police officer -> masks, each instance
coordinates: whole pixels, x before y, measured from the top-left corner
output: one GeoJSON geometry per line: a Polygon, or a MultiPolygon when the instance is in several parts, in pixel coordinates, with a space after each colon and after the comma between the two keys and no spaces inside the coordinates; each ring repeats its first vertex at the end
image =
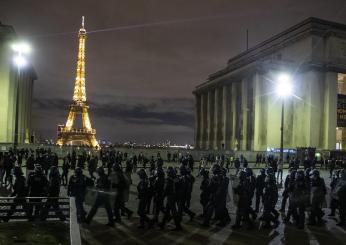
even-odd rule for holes
{"type": "Polygon", "coordinates": [[[251,197],[251,192],[249,186],[250,185],[246,172],[240,170],[239,175],[239,182],[238,186],[234,187],[234,193],[238,195],[237,210],[236,215],[236,219],[235,223],[232,227],[232,229],[239,229],[241,226],[241,221],[245,222],[247,225],[248,230],[253,228],[253,224],[251,220],[250,219],[249,215],[251,207],[250,205],[251,197]]]}
{"type": "Polygon", "coordinates": [[[305,179],[304,172],[303,170],[299,170],[298,172],[297,170],[296,177],[294,183],[292,187],[292,194],[290,197],[290,201],[291,201],[290,205],[292,206],[293,216],[296,222],[296,224],[299,229],[303,229],[304,228],[305,220],[305,213],[307,206],[308,208],[310,197],[310,189],[305,179]]]}
{"type": "Polygon", "coordinates": [[[11,206],[9,211],[7,213],[6,217],[3,218],[4,222],[8,222],[10,218],[13,214],[17,206],[22,206],[27,216],[28,216],[28,206],[25,199],[26,195],[27,195],[26,180],[21,169],[21,167],[17,166],[13,168],[13,173],[16,178],[13,187],[13,191],[10,196],[10,197],[14,197],[13,202],[11,206]]]}
{"type": "Polygon", "coordinates": [[[28,191],[29,197],[34,197],[29,200],[29,220],[32,221],[37,217],[39,216],[40,211],[42,207],[42,202],[41,204],[42,199],[36,197],[42,197],[46,196],[48,184],[48,180],[44,174],[42,169],[40,165],[36,165],[35,168],[34,172],[29,175],[28,180],[28,191]],[[34,216],[32,216],[33,212],[34,209],[34,216]]]}
{"type": "Polygon", "coordinates": [[[108,218],[108,221],[107,226],[114,227],[114,223],[112,210],[110,202],[109,193],[106,193],[110,190],[111,184],[111,183],[104,171],[104,167],[97,167],[97,172],[99,176],[96,183],[97,193],[96,199],[94,204],[91,209],[86,219],[86,223],[89,224],[100,206],[104,206],[106,210],[108,218]]]}
{"type": "Polygon", "coordinates": [[[344,227],[346,223],[346,171],[345,169],[341,169],[339,175],[340,173],[340,177],[339,179],[336,187],[335,190],[337,194],[338,203],[340,219],[338,223],[337,224],[338,226],[342,226],[344,227]]]}
{"type": "Polygon", "coordinates": [[[59,197],[60,191],[60,187],[61,181],[59,171],[57,167],[53,165],[50,169],[49,174],[49,183],[47,199],[46,203],[41,213],[41,220],[45,220],[47,218],[48,214],[50,208],[53,207],[56,214],[60,219],[61,220],[65,222],[66,218],[63,213],[59,206],[59,203],[57,197],[59,197]]]}
{"type": "Polygon", "coordinates": [[[265,169],[261,169],[260,172],[260,173],[256,178],[256,205],[255,210],[258,214],[259,210],[259,207],[261,198],[263,203],[263,191],[265,186],[265,182],[266,174],[265,169]]]}
{"type": "Polygon", "coordinates": [[[178,215],[177,208],[177,197],[176,188],[178,187],[177,182],[178,184],[178,179],[175,172],[174,168],[170,167],[168,167],[167,172],[167,176],[165,188],[164,192],[167,199],[166,204],[165,213],[162,221],[159,225],[162,230],[165,226],[166,222],[167,222],[172,218],[173,218],[175,225],[175,229],[173,230],[181,230],[182,228],[180,223],[180,219],[178,215]]]}
{"type": "Polygon", "coordinates": [[[217,191],[221,183],[221,180],[219,175],[221,174],[221,168],[218,164],[214,164],[212,167],[212,176],[210,180],[208,188],[208,192],[210,193],[209,199],[205,210],[204,220],[202,225],[208,227],[210,222],[210,220],[214,212],[216,212],[216,208],[218,200],[218,198],[217,191]]]}
{"type": "Polygon", "coordinates": [[[165,178],[165,174],[163,170],[162,165],[158,164],[158,166],[155,175],[155,185],[154,190],[155,188],[154,195],[154,207],[155,205],[154,220],[156,222],[158,222],[158,218],[161,211],[162,212],[164,213],[164,192],[165,178]]]}
{"type": "Polygon", "coordinates": [[[122,170],[121,166],[119,164],[115,163],[114,165],[113,163],[113,170],[110,176],[111,186],[112,189],[116,189],[116,193],[114,203],[114,211],[115,221],[120,223],[121,221],[121,214],[120,216],[121,211],[122,211],[126,212],[130,217],[132,214],[132,212],[126,208],[125,209],[124,193],[126,186],[127,186],[125,177],[122,170]]]}
{"type": "Polygon", "coordinates": [[[293,167],[290,167],[288,171],[289,172],[286,177],[284,183],[284,190],[282,194],[282,199],[280,212],[284,213],[285,212],[286,204],[287,200],[289,196],[288,193],[289,195],[289,190],[290,176],[291,176],[294,169],[293,167]]]}
{"type": "Polygon", "coordinates": [[[335,189],[337,185],[339,178],[339,170],[337,170],[333,172],[333,176],[330,184],[331,192],[330,209],[331,212],[330,213],[328,216],[330,217],[334,217],[335,216],[335,212],[338,207],[338,203],[337,192],[336,194],[335,189]]]}
{"type": "Polygon", "coordinates": [[[151,228],[152,222],[148,217],[146,211],[147,204],[148,200],[148,195],[149,183],[147,175],[144,169],[140,169],[138,172],[138,177],[139,175],[140,180],[137,186],[138,196],[139,201],[138,205],[138,209],[137,212],[140,218],[140,223],[138,227],[139,228],[144,228],[146,222],[151,228]]]}
{"type": "Polygon", "coordinates": [[[325,200],[325,196],[327,192],[325,184],[324,179],[320,177],[320,173],[317,169],[313,169],[310,174],[311,182],[311,211],[309,219],[309,225],[322,224],[325,222],[322,219],[322,218],[324,214],[322,210],[322,205],[325,200]]]}
{"type": "Polygon", "coordinates": [[[221,168],[221,173],[219,176],[220,180],[220,184],[217,189],[216,203],[215,214],[217,220],[219,220],[219,222],[215,225],[223,227],[227,225],[231,220],[226,206],[227,200],[228,191],[229,179],[226,175],[227,170],[225,168],[221,168]]]}
{"type": "Polygon", "coordinates": [[[93,181],[89,178],[86,177],[83,173],[81,168],[77,167],[76,169],[75,167],[74,175],[71,176],[69,180],[67,195],[75,198],[75,201],[77,213],[77,221],[80,222],[84,222],[85,218],[86,212],[84,208],[84,203],[86,191],[87,186],[93,186],[93,181]]]}
{"type": "MultiPolygon", "coordinates": [[[[254,210],[252,206],[252,201],[255,194],[256,186],[256,178],[254,177],[252,169],[248,167],[247,166],[244,170],[246,174],[248,181],[248,186],[247,184],[248,191],[250,194],[249,204],[250,208],[249,210],[251,217],[252,215],[253,220],[256,220],[257,216],[257,214],[254,210]]],[[[246,159],[243,160],[246,162],[246,159]]]]}
{"type": "Polygon", "coordinates": [[[263,220],[265,223],[263,227],[266,228],[271,228],[271,226],[272,222],[276,227],[278,224],[278,213],[275,209],[275,206],[277,202],[278,198],[278,190],[277,185],[275,179],[275,175],[274,171],[270,172],[271,168],[269,168],[265,180],[265,184],[263,197],[263,201],[264,209],[263,214],[261,220],[263,220]]]}
{"type": "Polygon", "coordinates": [[[179,188],[177,188],[177,194],[178,210],[178,214],[181,220],[184,212],[188,214],[190,216],[190,220],[193,220],[195,213],[190,210],[188,206],[188,202],[191,197],[192,186],[193,184],[193,180],[189,174],[186,166],[181,164],[180,169],[180,175],[178,183],[179,184],[179,188]]]}
{"type": "Polygon", "coordinates": [[[202,177],[203,178],[200,185],[200,191],[201,189],[200,198],[200,204],[201,204],[203,208],[203,212],[201,216],[203,218],[206,212],[206,208],[210,197],[209,186],[210,181],[209,176],[209,171],[208,171],[203,168],[202,168],[200,172],[200,174],[202,177]]]}

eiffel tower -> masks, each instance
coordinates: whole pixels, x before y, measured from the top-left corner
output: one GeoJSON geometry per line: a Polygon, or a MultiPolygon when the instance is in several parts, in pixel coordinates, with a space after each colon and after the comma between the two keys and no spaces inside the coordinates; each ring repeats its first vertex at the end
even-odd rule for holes
{"type": "Polygon", "coordinates": [[[85,75],[85,52],[86,30],[84,27],[84,15],[82,18],[82,25],[79,31],[78,38],[79,36],[79,46],[77,64],[75,85],[74,88],[73,101],[69,107],[69,112],[66,124],[64,125],[58,125],[58,136],[57,145],[85,145],[95,147],[99,146],[96,139],[96,130],[91,127],[88,111],[89,107],[86,100],[85,75]],[[76,116],[82,116],[82,128],[77,128],[73,127],[75,122],[76,116]]]}

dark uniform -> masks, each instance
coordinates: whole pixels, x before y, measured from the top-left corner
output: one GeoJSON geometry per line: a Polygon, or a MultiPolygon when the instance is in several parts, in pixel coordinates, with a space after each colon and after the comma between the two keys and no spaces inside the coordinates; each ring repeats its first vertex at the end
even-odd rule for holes
{"type": "Polygon", "coordinates": [[[337,198],[338,198],[340,220],[339,223],[336,224],[339,226],[345,226],[346,222],[346,173],[345,169],[341,170],[340,171],[340,177],[337,184],[336,189],[337,198]]]}
{"type": "Polygon", "coordinates": [[[202,175],[203,179],[201,182],[200,189],[201,190],[200,197],[200,204],[201,204],[203,208],[203,212],[201,216],[204,217],[204,216],[206,212],[206,208],[210,197],[209,186],[210,181],[209,176],[209,172],[202,168],[201,171],[200,175],[202,175]]]}
{"type": "Polygon", "coordinates": [[[26,181],[25,177],[23,175],[22,171],[20,167],[15,167],[14,170],[14,174],[16,177],[16,179],[13,186],[13,191],[10,196],[14,197],[13,202],[13,203],[10,208],[10,209],[7,213],[6,217],[2,219],[6,222],[8,222],[10,218],[13,214],[14,213],[17,206],[22,206],[27,216],[29,216],[28,210],[28,206],[25,198],[27,194],[26,181]]]}
{"type": "Polygon", "coordinates": [[[171,167],[169,167],[167,171],[167,176],[165,188],[164,190],[165,196],[167,199],[165,213],[162,222],[158,225],[163,229],[167,221],[168,222],[172,217],[176,226],[175,230],[181,230],[182,228],[180,224],[180,219],[177,210],[177,195],[176,190],[178,181],[175,170],[171,167]]]}
{"type": "Polygon", "coordinates": [[[251,187],[249,181],[246,176],[246,173],[242,170],[239,174],[239,181],[240,181],[238,186],[234,188],[234,193],[238,195],[237,210],[236,215],[236,219],[235,223],[232,227],[233,229],[237,229],[241,227],[241,221],[245,222],[247,225],[249,230],[253,228],[253,224],[251,220],[250,219],[249,215],[251,207],[250,205],[251,199],[251,187]]]}
{"type": "Polygon", "coordinates": [[[263,192],[265,185],[265,177],[266,177],[265,173],[265,169],[261,169],[260,171],[260,175],[257,176],[256,181],[256,204],[255,211],[258,212],[259,212],[259,208],[261,200],[261,198],[263,203],[263,192]]]}
{"type": "Polygon", "coordinates": [[[49,181],[48,194],[47,196],[48,198],[44,207],[41,213],[41,219],[44,220],[48,217],[49,210],[52,206],[55,212],[55,213],[62,221],[66,220],[66,218],[63,213],[59,206],[58,200],[57,197],[59,197],[60,191],[60,187],[61,181],[58,169],[55,165],[50,168],[49,181]]]}
{"type": "Polygon", "coordinates": [[[310,200],[310,189],[304,177],[304,171],[300,170],[298,171],[297,171],[295,180],[290,188],[291,188],[290,193],[290,208],[292,211],[293,216],[295,221],[298,228],[302,229],[304,228],[305,220],[305,212],[310,200]]]}
{"type": "Polygon", "coordinates": [[[261,219],[265,222],[264,227],[265,228],[271,228],[271,225],[273,222],[276,227],[278,224],[278,219],[277,219],[279,215],[277,211],[275,210],[275,206],[278,200],[278,190],[277,185],[275,179],[274,171],[273,173],[267,175],[266,179],[265,180],[265,185],[263,198],[263,202],[264,208],[263,215],[261,219]]]}
{"type": "Polygon", "coordinates": [[[162,166],[158,166],[155,176],[156,176],[155,183],[155,191],[154,202],[155,206],[154,219],[157,223],[160,212],[163,212],[164,214],[164,192],[165,178],[165,174],[162,168],[162,166]]]}
{"type": "Polygon", "coordinates": [[[220,177],[221,173],[222,175],[220,166],[216,163],[212,168],[213,174],[210,180],[208,188],[208,192],[210,193],[209,199],[205,209],[204,220],[202,225],[205,226],[209,226],[210,220],[211,219],[214,212],[218,215],[215,216],[219,216],[220,212],[220,210],[216,210],[219,206],[218,202],[221,202],[220,198],[221,196],[218,190],[220,191],[220,187],[222,182],[222,178],[220,177]]]}
{"type": "MultiPolygon", "coordinates": [[[[45,197],[47,192],[48,182],[48,181],[46,177],[43,173],[42,168],[38,165],[36,166],[35,167],[35,172],[30,174],[28,178],[28,191],[29,197],[45,197]]],[[[42,207],[41,198],[31,198],[29,202],[29,220],[34,220],[34,218],[38,217],[41,209],[42,207]],[[33,214],[33,210],[34,212],[34,216],[32,216],[33,214]]]]}
{"type": "Polygon", "coordinates": [[[311,211],[309,219],[309,225],[322,224],[325,222],[322,219],[322,218],[324,214],[322,210],[322,205],[325,200],[325,196],[327,192],[326,189],[325,183],[323,178],[321,178],[318,170],[314,169],[311,173],[311,189],[310,187],[311,193],[311,211]]]}
{"type": "Polygon", "coordinates": [[[185,166],[183,164],[180,168],[180,172],[181,176],[180,175],[178,183],[179,187],[175,190],[177,191],[178,213],[181,220],[184,212],[186,213],[190,216],[190,220],[194,219],[195,213],[190,210],[189,207],[189,200],[191,199],[191,195],[193,183],[194,179],[189,175],[187,170],[185,166]]]}
{"type": "Polygon", "coordinates": [[[83,175],[82,171],[79,167],[75,169],[75,174],[70,177],[68,187],[68,196],[71,196],[75,198],[75,201],[77,213],[77,218],[78,222],[84,222],[85,218],[86,212],[84,208],[84,203],[86,191],[87,186],[92,186],[93,184],[92,180],[83,175]]]}
{"type": "Polygon", "coordinates": [[[104,191],[109,191],[111,186],[111,183],[104,171],[103,167],[99,167],[97,170],[99,177],[96,183],[96,187],[98,190],[95,202],[90,211],[86,219],[86,223],[89,224],[100,206],[104,206],[106,210],[108,218],[108,222],[107,225],[113,227],[114,225],[113,214],[110,202],[109,194],[104,191]]]}
{"type": "Polygon", "coordinates": [[[282,194],[283,199],[282,197],[281,207],[280,211],[283,212],[285,212],[286,204],[287,200],[289,196],[289,190],[290,176],[291,176],[294,169],[292,168],[294,167],[290,167],[289,169],[289,173],[286,177],[284,183],[284,190],[282,194]]]}
{"type": "Polygon", "coordinates": [[[140,218],[140,223],[138,227],[140,228],[144,228],[145,227],[145,223],[148,223],[150,227],[152,224],[151,220],[148,218],[147,213],[147,204],[149,200],[149,194],[148,196],[149,187],[149,183],[147,175],[144,169],[140,169],[138,172],[138,177],[139,175],[140,180],[137,186],[138,196],[139,201],[138,204],[138,208],[137,212],[140,218]]]}

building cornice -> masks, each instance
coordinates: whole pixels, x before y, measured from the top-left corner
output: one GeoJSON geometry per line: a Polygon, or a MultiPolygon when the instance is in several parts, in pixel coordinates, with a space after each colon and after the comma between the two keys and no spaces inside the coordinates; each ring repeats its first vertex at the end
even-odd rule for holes
{"type": "MultiPolygon", "coordinates": [[[[311,17],[295,25],[265,41],[234,57],[228,60],[227,67],[209,76],[207,81],[197,86],[195,92],[205,87],[209,87],[217,81],[221,80],[225,77],[227,77],[243,67],[248,67],[257,66],[258,61],[262,61],[268,56],[293,43],[312,35],[323,37],[335,36],[340,37],[346,37],[346,25],[311,17]]],[[[323,69],[332,69],[332,66],[328,66],[328,64],[322,64],[323,69]]],[[[337,69],[340,70],[340,68],[333,66],[333,69],[337,69]]],[[[307,65],[311,68],[311,63],[307,65]]]]}

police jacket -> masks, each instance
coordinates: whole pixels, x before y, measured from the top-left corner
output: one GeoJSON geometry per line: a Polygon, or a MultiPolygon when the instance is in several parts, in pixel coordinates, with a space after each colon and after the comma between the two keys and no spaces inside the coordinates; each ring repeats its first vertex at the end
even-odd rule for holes
{"type": "Polygon", "coordinates": [[[46,177],[42,174],[33,173],[29,175],[28,180],[28,186],[29,196],[32,197],[38,197],[45,196],[46,194],[47,189],[48,185],[48,181],[46,177]]]}
{"type": "Polygon", "coordinates": [[[24,176],[18,176],[15,181],[14,185],[13,186],[13,192],[11,193],[11,197],[23,197],[27,196],[27,193],[26,180],[24,176]]]}

